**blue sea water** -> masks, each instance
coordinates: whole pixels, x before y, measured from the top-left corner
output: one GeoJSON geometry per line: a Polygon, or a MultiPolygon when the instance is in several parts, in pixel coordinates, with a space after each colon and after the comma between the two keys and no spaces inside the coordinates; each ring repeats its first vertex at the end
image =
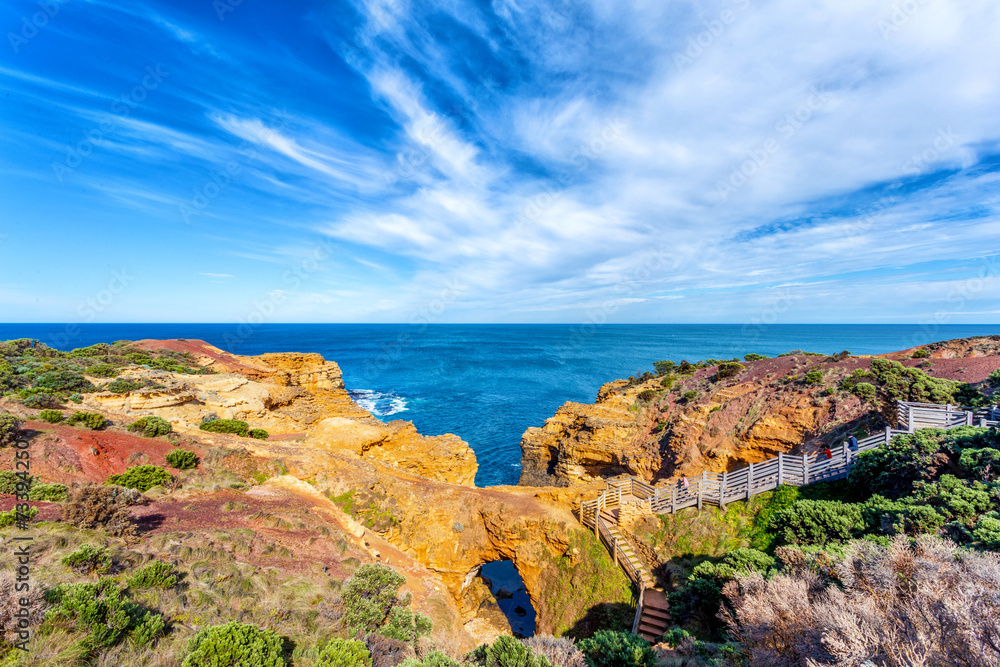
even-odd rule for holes
{"type": "Polygon", "coordinates": [[[527,427],[541,425],[566,401],[593,402],[600,384],[652,369],[652,361],[739,357],[754,352],[771,356],[795,349],[826,353],[848,350],[856,354],[884,353],[946,339],[1000,333],[1000,325],[434,325],[296,324],[229,325],[223,324],[0,324],[0,339],[33,337],[61,350],[124,339],[163,338],[201,339],[237,354],[292,351],[317,352],[341,365],[346,385],[358,402],[383,419],[411,419],[423,434],[456,433],[475,449],[480,466],[476,481],[481,486],[516,483],[520,473],[520,436],[527,427]]]}

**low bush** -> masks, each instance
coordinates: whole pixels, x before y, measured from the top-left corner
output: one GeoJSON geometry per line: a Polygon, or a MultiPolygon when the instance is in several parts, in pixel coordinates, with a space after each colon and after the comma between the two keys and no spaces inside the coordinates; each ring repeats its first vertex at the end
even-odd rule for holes
{"type": "Polygon", "coordinates": [[[545,657],[535,655],[527,646],[510,636],[502,635],[496,639],[492,645],[481,645],[466,656],[466,662],[477,667],[553,667],[545,657]]]}
{"type": "Polygon", "coordinates": [[[98,413],[93,413],[82,411],[76,411],[65,421],[69,425],[81,424],[93,430],[102,430],[111,423],[102,415],[98,413]]]}
{"type": "Polygon", "coordinates": [[[262,667],[283,667],[287,664],[284,655],[282,638],[272,631],[247,624],[229,622],[224,624],[204,628],[189,642],[188,653],[183,662],[181,667],[227,667],[231,666],[262,667]]]}
{"type": "Polygon", "coordinates": [[[145,609],[127,599],[125,592],[113,579],[105,578],[97,582],[56,586],[45,594],[46,600],[51,606],[45,617],[44,625],[69,631],[87,633],[83,644],[93,651],[118,645],[127,638],[140,647],[150,645],[163,634],[165,624],[161,615],[145,609]]]}
{"type": "Polygon", "coordinates": [[[21,422],[17,417],[10,413],[6,412],[0,412],[0,446],[6,446],[12,444],[16,439],[21,427],[21,422]]]}
{"type": "Polygon", "coordinates": [[[53,424],[58,423],[64,420],[64,416],[61,411],[52,409],[43,409],[38,416],[43,421],[53,424]]]}
{"type": "Polygon", "coordinates": [[[248,436],[255,439],[263,440],[267,440],[269,437],[269,432],[264,429],[256,428],[258,429],[250,429],[248,432],[248,436]]]}
{"type": "Polygon", "coordinates": [[[19,518],[25,525],[34,520],[39,511],[37,507],[29,507],[27,511],[22,513],[19,517],[16,507],[8,511],[0,511],[0,528],[14,526],[16,523],[20,528],[19,518]]]}
{"type": "Polygon", "coordinates": [[[654,667],[656,663],[655,654],[650,644],[644,639],[632,633],[600,630],[591,638],[581,640],[578,645],[591,667],[654,667]]]}
{"type": "Polygon", "coordinates": [[[588,667],[584,654],[578,649],[573,639],[566,637],[554,637],[550,635],[535,635],[530,638],[522,640],[522,643],[536,655],[544,658],[555,667],[588,667]]]}
{"type": "Polygon", "coordinates": [[[767,359],[768,357],[764,355],[756,353],[749,353],[744,356],[744,360],[749,362],[767,359]]]}
{"type": "Polygon", "coordinates": [[[647,402],[651,400],[656,397],[657,393],[655,390],[649,389],[641,391],[637,394],[637,399],[647,402]]]}
{"type": "Polygon", "coordinates": [[[86,370],[86,375],[103,378],[113,378],[118,374],[119,370],[116,366],[103,362],[99,362],[90,366],[86,370]]]}
{"type": "MultiPolygon", "coordinates": [[[[401,667],[463,667],[459,662],[436,650],[432,650],[421,659],[413,657],[408,658],[399,663],[392,663],[392,665],[386,665],[383,667],[390,667],[397,664],[401,667]]],[[[373,653],[373,660],[378,660],[378,656],[373,653]]],[[[373,667],[378,667],[376,663],[373,667]]]]}
{"type": "Polygon", "coordinates": [[[312,667],[372,667],[372,658],[365,644],[358,640],[334,638],[321,647],[316,660],[312,667]]]}
{"type": "Polygon", "coordinates": [[[46,392],[37,392],[26,396],[22,402],[25,406],[32,409],[47,410],[54,410],[62,408],[62,400],[56,395],[46,392]]]}
{"type": "Polygon", "coordinates": [[[199,460],[195,452],[181,449],[175,449],[166,454],[166,462],[172,467],[179,470],[185,470],[193,468],[197,465],[199,460]]]}
{"type": "MultiPolygon", "coordinates": [[[[365,644],[372,659],[372,667],[395,667],[408,658],[414,658],[414,649],[406,642],[386,637],[377,633],[369,633],[365,638],[365,644]]],[[[422,661],[416,667],[423,667],[422,661]]]]}
{"type": "Polygon", "coordinates": [[[398,590],[405,581],[404,577],[389,566],[379,563],[362,565],[346,583],[341,593],[342,602],[344,607],[343,622],[352,632],[376,632],[392,639],[413,642],[419,637],[430,633],[431,623],[429,618],[409,610],[410,596],[398,597],[398,590]]]}
{"type": "Polygon", "coordinates": [[[745,366],[737,362],[726,362],[718,365],[717,375],[719,379],[726,379],[734,377],[738,375],[745,370],[745,366]]]}
{"type": "Polygon", "coordinates": [[[823,371],[819,369],[813,369],[804,374],[803,382],[808,385],[816,385],[822,383],[824,375],[823,371]]]}
{"type": "Polygon", "coordinates": [[[129,468],[123,473],[110,476],[106,483],[144,492],[154,487],[168,484],[173,478],[167,471],[158,466],[147,464],[129,468]]]}
{"type": "Polygon", "coordinates": [[[682,395],[683,400],[688,402],[693,400],[698,397],[698,392],[694,390],[685,392],[682,395]]]}
{"type": "Polygon", "coordinates": [[[930,353],[925,349],[921,348],[914,351],[911,358],[917,359],[930,357],[930,353]]]}
{"type": "Polygon", "coordinates": [[[138,419],[127,427],[129,431],[142,433],[143,437],[151,438],[168,434],[172,432],[172,426],[170,422],[160,417],[154,416],[146,416],[138,419]]]}
{"type": "Polygon", "coordinates": [[[801,500],[776,515],[772,519],[771,530],[779,535],[780,540],[785,544],[822,546],[832,542],[842,542],[859,535],[864,529],[861,509],[858,505],[836,501],[825,501],[801,500]]]}
{"type": "Polygon", "coordinates": [[[847,559],[836,566],[835,583],[829,583],[812,571],[804,570],[767,579],[758,575],[732,580],[723,591],[731,606],[722,612],[732,637],[743,645],[745,665],[857,665],[874,656],[885,667],[909,667],[918,655],[920,664],[982,666],[1000,664],[1000,646],[995,639],[1000,611],[1000,566],[995,556],[958,551],[953,543],[938,538],[898,536],[884,547],[862,541],[852,545],[847,559]]]}
{"type": "Polygon", "coordinates": [[[158,560],[154,560],[140,567],[127,577],[126,581],[129,586],[136,589],[145,589],[154,588],[169,589],[175,587],[179,577],[173,572],[173,566],[169,563],[158,560]]]}
{"type": "Polygon", "coordinates": [[[61,562],[80,574],[88,575],[93,574],[106,574],[111,571],[113,565],[112,558],[108,553],[106,547],[99,547],[85,543],[75,551],[62,558],[61,562]]]}
{"type": "Polygon", "coordinates": [[[243,437],[247,437],[249,433],[249,426],[246,421],[230,419],[214,419],[201,423],[200,429],[209,432],[234,434],[243,437]]]}
{"type": "Polygon", "coordinates": [[[137,528],[130,515],[129,508],[144,501],[143,496],[137,491],[116,486],[83,486],[70,492],[62,513],[62,520],[78,528],[89,529],[104,529],[111,535],[117,537],[130,538],[135,536],[137,528]]]}
{"type": "Polygon", "coordinates": [[[146,385],[142,382],[137,380],[127,379],[117,379],[101,387],[105,391],[117,394],[124,394],[136,391],[144,387],[146,385]]]}
{"type": "Polygon", "coordinates": [[[29,494],[29,499],[33,501],[61,502],[66,500],[68,491],[68,487],[64,484],[58,483],[36,483],[33,479],[29,494]]]}
{"type": "Polygon", "coordinates": [[[96,388],[79,373],[68,370],[57,370],[47,372],[37,376],[32,383],[32,387],[36,389],[41,389],[52,392],[87,392],[92,391],[96,388]]]}

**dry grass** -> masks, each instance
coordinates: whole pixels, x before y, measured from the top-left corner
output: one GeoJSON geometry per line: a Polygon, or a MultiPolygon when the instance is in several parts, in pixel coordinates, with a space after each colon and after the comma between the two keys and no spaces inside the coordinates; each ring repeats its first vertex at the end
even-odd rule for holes
{"type": "Polygon", "coordinates": [[[916,667],[946,665],[961,667],[983,667],[1000,665],[1000,556],[957,551],[952,542],[927,536],[913,543],[901,535],[886,548],[862,541],[852,545],[847,558],[834,569],[843,589],[830,585],[809,569],[765,580],[758,575],[729,582],[723,591],[735,611],[721,613],[734,635],[743,643],[750,665],[774,667],[842,665],[856,667],[867,661],[886,667],[916,667]]]}

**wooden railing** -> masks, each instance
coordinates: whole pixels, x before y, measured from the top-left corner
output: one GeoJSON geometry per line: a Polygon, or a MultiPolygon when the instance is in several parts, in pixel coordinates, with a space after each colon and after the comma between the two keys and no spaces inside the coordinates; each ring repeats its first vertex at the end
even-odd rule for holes
{"type": "Polygon", "coordinates": [[[706,504],[722,507],[731,502],[748,499],[754,495],[773,490],[781,485],[802,486],[819,482],[838,480],[847,477],[858,455],[862,452],[886,445],[894,436],[929,427],[949,429],[965,425],[994,426],[1000,421],[1000,411],[992,408],[964,408],[958,406],[897,402],[897,429],[887,428],[858,442],[854,451],[844,442],[832,449],[828,457],[824,452],[795,456],[781,453],[775,458],[731,472],[715,473],[704,471],[697,477],[672,481],[668,485],[655,487],[635,477],[609,480],[597,500],[584,502],[581,508],[581,518],[584,525],[594,527],[594,517],[604,510],[620,507],[623,494],[648,502],[653,513],[673,513],[689,507],[701,508],[706,504]]]}

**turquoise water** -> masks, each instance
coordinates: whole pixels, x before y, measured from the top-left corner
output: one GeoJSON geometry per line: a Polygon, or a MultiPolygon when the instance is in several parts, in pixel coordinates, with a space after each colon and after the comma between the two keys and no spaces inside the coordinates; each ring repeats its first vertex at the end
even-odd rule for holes
{"type": "Polygon", "coordinates": [[[796,349],[832,354],[845,349],[857,354],[883,353],[946,339],[1000,333],[1000,325],[567,325],[334,325],[271,324],[257,325],[189,324],[1,324],[0,339],[32,337],[62,350],[121,339],[164,338],[201,339],[238,354],[291,351],[317,352],[341,365],[346,384],[358,401],[385,420],[411,419],[423,434],[456,433],[473,447],[480,463],[477,485],[516,484],[520,473],[520,436],[527,427],[541,425],[565,401],[593,402],[602,383],[652,369],[652,361],[740,357],[751,352],[774,355],[796,349]]]}

